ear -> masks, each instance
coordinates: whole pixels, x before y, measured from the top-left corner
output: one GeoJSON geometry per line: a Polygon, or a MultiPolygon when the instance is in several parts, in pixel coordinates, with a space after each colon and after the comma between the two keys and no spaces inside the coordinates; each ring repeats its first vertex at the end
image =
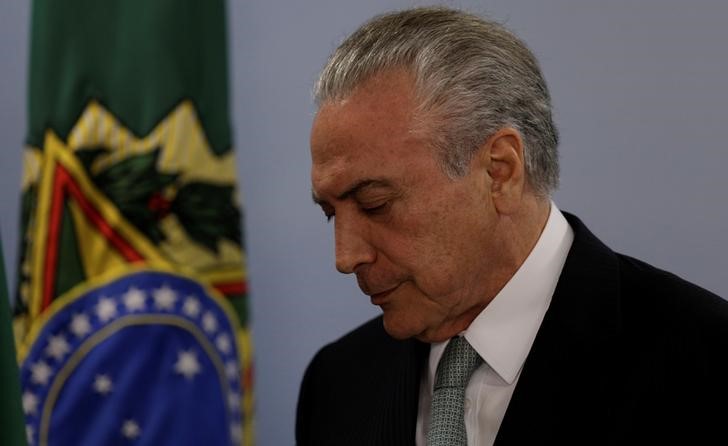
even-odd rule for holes
{"type": "Polygon", "coordinates": [[[523,141],[519,132],[515,128],[508,127],[500,130],[493,135],[486,141],[484,153],[487,157],[488,173],[491,179],[490,193],[497,211],[503,214],[511,214],[519,207],[526,186],[523,141]]]}

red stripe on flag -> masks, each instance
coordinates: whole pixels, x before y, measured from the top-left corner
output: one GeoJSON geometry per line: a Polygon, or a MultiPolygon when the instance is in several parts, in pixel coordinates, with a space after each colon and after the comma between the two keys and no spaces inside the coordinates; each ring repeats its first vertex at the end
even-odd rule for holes
{"type": "MultiPolygon", "coordinates": [[[[144,260],[144,257],[115,230],[100,214],[87,199],[76,182],[69,176],[67,186],[71,195],[76,199],[79,205],[89,219],[109,241],[122,255],[127,261],[134,262],[144,260]]],[[[63,169],[60,165],[58,169],[63,169]]]]}
{"type": "Polygon", "coordinates": [[[213,287],[226,296],[246,294],[248,290],[247,287],[247,283],[244,281],[238,281],[240,282],[220,283],[214,284],[213,287]]]}
{"type": "Polygon", "coordinates": [[[47,248],[44,275],[44,282],[41,311],[45,310],[53,299],[57,269],[61,223],[64,202],[67,194],[72,196],[86,216],[127,261],[132,262],[143,261],[144,257],[109,224],[83,193],[80,187],[63,166],[57,165],[54,177],[47,248]]]}
{"type": "Polygon", "coordinates": [[[40,313],[50,305],[54,293],[55,281],[57,271],[58,253],[58,248],[60,235],[63,206],[65,199],[65,191],[64,184],[68,176],[66,171],[61,169],[57,169],[54,173],[48,234],[46,249],[45,263],[43,273],[43,286],[40,313]]]}

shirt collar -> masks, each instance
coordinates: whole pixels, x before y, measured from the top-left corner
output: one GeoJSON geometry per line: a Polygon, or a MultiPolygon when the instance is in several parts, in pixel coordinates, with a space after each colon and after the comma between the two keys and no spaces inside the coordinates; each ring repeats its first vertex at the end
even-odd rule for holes
{"type": "MultiPolygon", "coordinates": [[[[461,335],[464,335],[470,344],[503,381],[512,384],[516,379],[529,352],[550,302],[573,239],[573,231],[564,217],[552,201],[549,217],[540,237],[533,249],[521,266],[496,296],[461,335]]],[[[429,364],[430,376],[435,376],[437,365],[448,341],[432,344],[429,364]]]]}

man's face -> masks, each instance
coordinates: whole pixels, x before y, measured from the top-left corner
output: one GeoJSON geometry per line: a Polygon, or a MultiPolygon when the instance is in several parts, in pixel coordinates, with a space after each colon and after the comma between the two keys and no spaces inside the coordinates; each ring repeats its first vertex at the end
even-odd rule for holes
{"type": "Polygon", "coordinates": [[[382,308],[385,328],[391,336],[401,339],[415,337],[429,342],[445,339],[453,329],[462,330],[485,306],[493,293],[487,286],[498,269],[498,219],[490,195],[491,182],[483,156],[476,156],[467,175],[452,180],[443,172],[425,134],[413,132],[414,90],[410,76],[406,72],[396,71],[378,75],[361,85],[344,101],[323,104],[315,119],[311,137],[313,195],[327,216],[331,217],[335,228],[336,268],[343,273],[355,273],[361,290],[371,297],[371,301],[382,308]]]}

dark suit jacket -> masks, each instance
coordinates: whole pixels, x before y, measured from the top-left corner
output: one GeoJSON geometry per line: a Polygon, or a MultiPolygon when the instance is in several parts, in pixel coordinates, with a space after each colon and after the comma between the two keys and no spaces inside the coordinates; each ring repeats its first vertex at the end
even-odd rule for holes
{"type": "MultiPolygon", "coordinates": [[[[671,274],[624,255],[616,254],[600,242],[576,217],[566,215],[576,234],[549,308],[529,354],[496,439],[496,445],[577,444],[581,445],[622,444],[728,444],[728,302],[671,274]]],[[[376,318],[319,351],[307,369],[301,388],[297,414],[296,437],[298,446],[355,445],[414,445],[420,378],[429,353],[429,345],[414,340],[396,341],[384,333],[381,318],[376,318]]]]}

